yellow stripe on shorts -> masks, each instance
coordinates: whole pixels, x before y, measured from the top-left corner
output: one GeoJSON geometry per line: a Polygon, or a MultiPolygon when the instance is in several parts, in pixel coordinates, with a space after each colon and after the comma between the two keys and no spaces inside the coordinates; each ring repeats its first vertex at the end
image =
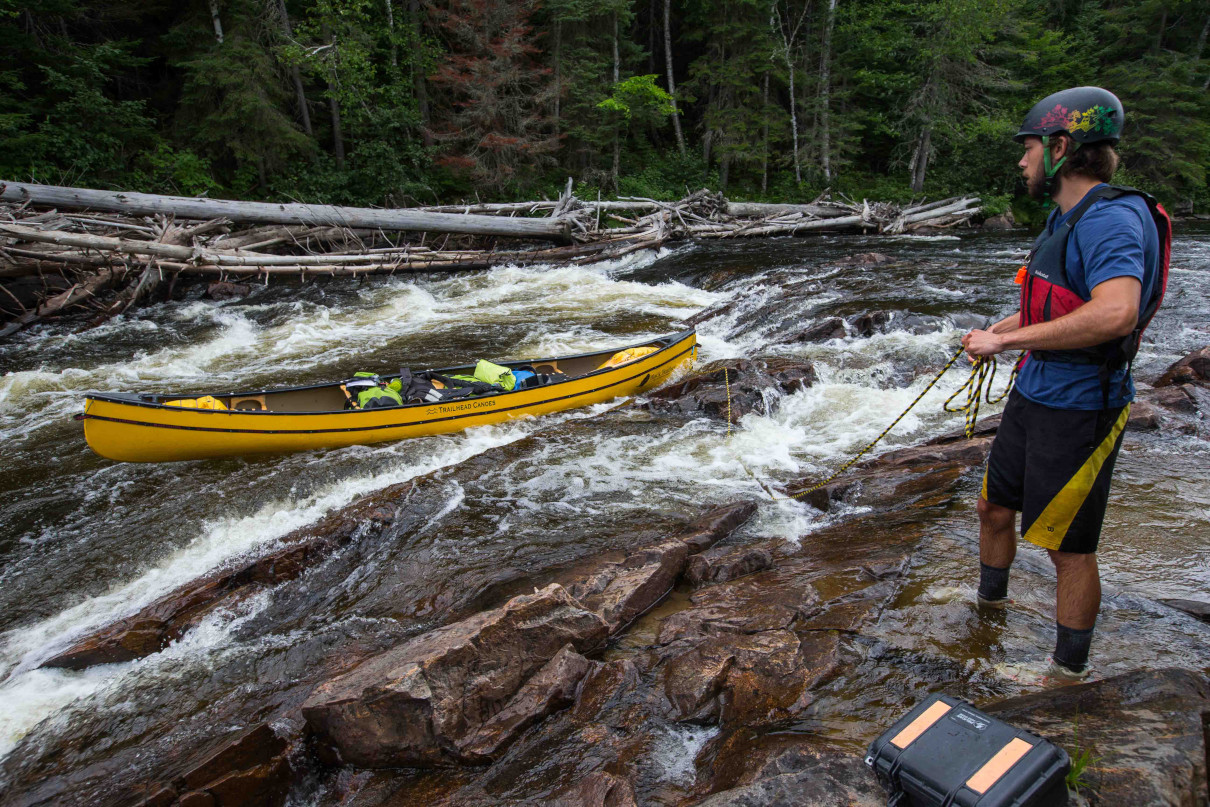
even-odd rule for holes
{"type": "Polygon", "coordinates": [[[1089,458],[1050,502],[1024,535],[1025,540],[1047,549],[1058,550],[1074,519],[1095,483],[1103,465],[1112,452],[1113,448],[1129,417],[1130,405],[1126,405],[1123,409],[1110,432],[1089,458]]]}

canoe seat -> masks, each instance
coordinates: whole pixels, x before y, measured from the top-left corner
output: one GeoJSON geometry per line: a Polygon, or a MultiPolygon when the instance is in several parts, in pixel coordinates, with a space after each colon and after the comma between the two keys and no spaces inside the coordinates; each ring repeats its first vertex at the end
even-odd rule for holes
{"type": "Polygon", "coordinates": [[[534,365],[535,372],[543,374],[550,374],[562,372],[559,368],[557,361],[550,361],[534,365]]]}
{"type": "Polygon", "coordinates": [[[230,407],[233,410],[258,411],[264,411],[266,408],[265,395],[254,396],[232,397],[230,407]]]}

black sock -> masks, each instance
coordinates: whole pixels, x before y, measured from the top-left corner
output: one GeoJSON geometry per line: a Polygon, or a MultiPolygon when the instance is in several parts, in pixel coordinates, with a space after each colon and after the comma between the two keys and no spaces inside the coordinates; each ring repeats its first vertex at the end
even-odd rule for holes
{"type": "Polygon", "coordinates": [[[1082,672],[1087,663],[1094,628],[1082,629],[1073,629],[1056,622],[1056,643],[1053,655],[1054,661],[1077,672],[1082,672]]]}
{"type": "Polygon", "coordinates": [[[978,590],[978,596],[985,600],[993,601],[1007,598],[1007,591],[1009,575],[1009,568],[999,568],[980,563],[980,582],[978,590]]]}

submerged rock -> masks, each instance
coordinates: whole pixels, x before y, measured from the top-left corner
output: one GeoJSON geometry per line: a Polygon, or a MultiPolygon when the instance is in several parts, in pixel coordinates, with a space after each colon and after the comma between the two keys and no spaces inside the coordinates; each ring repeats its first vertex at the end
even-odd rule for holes
{"type": "Polygon", "coordinates": [[[1164,669],[1134,672],[1088,684],[1060,687],[984,707],[988,713],[1054,741],[1072,754],[1087,750],[1094,756],[1083,777],[1097,805],[1197,805],[1206,803],[1208,746],[1205,726],[1210,725],[1210,679],[1186,670],[1164,669]]]}
{"type": "MultiPolygon", "coordinates": [[[[553,584],[533,594],[515,597],[500,607],[427,633],[368,660],[345,674],[320,686],[303,705],[303,714],[325,761],[365,767],[431,766],[477,761],[484,748],[500,746],[489,741],[502,733],[485,728],[493,716],[510,705],[525,684],[567,645],[579,652],[599,646],[609,631],[602,617],[582,607],[561,585],[553,584]]],[[[560,671],[548,671],[546,679],[556,679],[576,667],[569,659],[560,671]]],[[[525,722],[519,702],[508,720],[515,726],[525,722]]],[[[547,680],[535,682],[533,690],[550,692],[556,685],[547,680]]],[[[544,700],[531,692],[526,699],[536,705],[544,700]]]]}
{"type": "Polygon", "coordinates": [[[282,539],[283,548],[241,566],[214,573],[189,583],[160,598],[133,615],[105,627],[44,662],[41,666],[80,670],[94,665],[129,661],[156,653],[180,637],[218,607],[231,607],[269,586],[295,578],[356,538],[378,533],[396,520],[398,503],[414,486],[413,481],[388,488],[314,524],[296,531],[282,539]]]}
{"type": "Polygon", "coordinates": [[[1204,622],[1210,623],[1210,602],[1199,601],[1184,599],[1163,599],[1159,601],[1173,608],[1184,612],[1204,622]]]}
{"type": "Polygon", "coordinates": [[[835,265],[846,266],[864,266],[879,265],[894,262],[895,259],[887,255],[875,252],[855,254],[835,261],[835,265]]]}

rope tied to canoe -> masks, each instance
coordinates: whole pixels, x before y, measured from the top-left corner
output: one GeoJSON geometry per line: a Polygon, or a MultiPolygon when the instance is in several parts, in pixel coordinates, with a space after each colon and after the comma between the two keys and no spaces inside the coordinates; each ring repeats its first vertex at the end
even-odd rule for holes
{"type": "MultiPolygon", "coordinates": [[[[941,406],[948,413],[965,413],[964,434],[967,439],[973,438],[981,401],[994,405],[1004,400],[1012,390],[1026,353],[1022,351],[1014,362],[1006,387],[1000,395],[992,398],[992,386],[996,373],[996,362],[994,357],[981,357],[973,361],[970,374],[967,379],[941,406]],[[951,406],[952,402],[964,392],[968,393],[962,405],[951,406]]],[[[924,397],[965,353],[965,347],[960,347],[931,379],[916,397],[882,432],[827,478],[791,496],[778,496],[762,481],[753,474],[741,460],[741,464],[750,476],[760,484],[773,499],[796,500],[828,485],[855,465],[887,435],[924,397]]],[[[728,367],[723,369],[727,400],[727,438],[731,438],[732,420],[732,409],[728,367]]]]}

